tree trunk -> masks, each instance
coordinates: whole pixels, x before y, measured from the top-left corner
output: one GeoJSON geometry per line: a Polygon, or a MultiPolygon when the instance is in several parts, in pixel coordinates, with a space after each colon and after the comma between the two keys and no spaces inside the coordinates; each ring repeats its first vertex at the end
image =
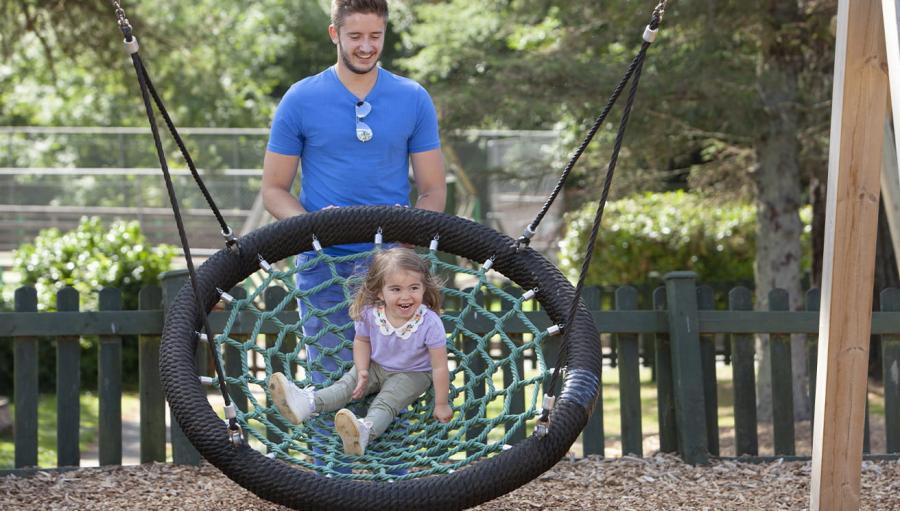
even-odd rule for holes
{"type": "MultiPolygon", "coordinates": [[[[753,175],[757,190],[757,228],[755,280],[757,308],[768,308],[768,292],[774,288],[783,288],[789,293],[791,310],[802,310],[804,297],[801,286],[801,241],[802,226],[799,215],[801,205],[802,187],[799,163],[800,143],[797,137],[799,114],[796,108],[798,100],[798,79],[803,57],[799,45],[789,45],[788,31],[802,19],[794,2],[769,2],[762,38],[763,46],[757,76],[757,85],[768,123],[766,132],[757,145],[757,168],[753,175]]],[[[794,414],[796,420],[808,419],[810,415],[805,347],[802,336],[794,336],[791,343],[793,382],[794,414]]],[[[758,380],[758,417],[763,421],[771,421],[771,362],[768,352],[768,336],[759,336],[757,347],[760,360],[758,380]]]]}

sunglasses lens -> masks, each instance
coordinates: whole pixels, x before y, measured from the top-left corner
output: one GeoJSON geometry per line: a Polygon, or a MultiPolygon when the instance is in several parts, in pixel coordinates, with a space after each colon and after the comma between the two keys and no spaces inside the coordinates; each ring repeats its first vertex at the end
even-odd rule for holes
{"type": "Polygon", "coordinates": [[[367,116],[371,112],[372,106],[367,102],[358,102],[356,105],[356,116],[359,118],[363,118],[367,116]]]}
{"type": "Polygon", "coordinates": [[[362,142],[367,142],[373,138],[373,133],[370,127],[366,124],[364,122],[358,121],[356,127],[356,135],[358,140],[362,142]]]}

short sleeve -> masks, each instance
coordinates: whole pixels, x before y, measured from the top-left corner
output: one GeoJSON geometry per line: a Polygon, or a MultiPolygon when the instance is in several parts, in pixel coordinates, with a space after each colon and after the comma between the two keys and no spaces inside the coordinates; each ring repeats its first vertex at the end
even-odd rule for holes
{"type": "Polygon", "coordinates": [[[355,336],[367,337],[371,337],[370,333],[371,331],[370,324],[371,312],[371,308],[366,307],[361,314],[360,319],[354,322],[355,336]]]}
{"type": "Polygon", "coordinates": [[[442,322],[438,314],[431,311],[426,317],[428,323],[425,329],[425,333],[424,344],[430,349],[434,349],[444,347],[447,345],[447,334],[442,322]]]}
{"type": "Polygon", "coordinates": [[[276,109],[273,119],[267,149],[272,152],[292,156],[298,156],[302,154],[304,143],[302,132],[302,119],[300,105],[296,94],[292,94],[293,87],[284,96],[276,109]]]}
{"type": "Polygon", "coordinates": [[[440,147],[440,140],[437,115],[431,97],[423,87],[419,86],[417,89],[417,118],[415,127],[413,133],[408,142],[408,153],[414,153],[424,152],[440,147]]]}

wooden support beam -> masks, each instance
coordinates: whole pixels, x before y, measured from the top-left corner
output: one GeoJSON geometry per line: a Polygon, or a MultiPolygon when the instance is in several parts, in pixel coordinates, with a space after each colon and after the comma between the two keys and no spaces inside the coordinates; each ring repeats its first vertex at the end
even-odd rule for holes
{"type": "Polygon", "coordinates": [[[891,105],[891,116],[885,118],[884,129],[883,166],[881,176],[881,189],[894,251],[897,256],[897,264],[900,269],[900,165],[898,165],[898,154],[900,154],[900,138],[897,137],[896,128],[900,126],[900,34],[898,30],[900,23],[897,8],[897,0],[882,0],[882,6],[890,91],[888,104],[891,105]]]}
{"type": "Polygon", "coordinates": [[[884,27],[880,0],[839,0],[838,7],[826,215],[826,226],[818,353],[810,510],[859,509],[859,500],[871,311],[872,306],[877,218],[879,203],[884,118],[887,95],[887,82],[884,27]]]}

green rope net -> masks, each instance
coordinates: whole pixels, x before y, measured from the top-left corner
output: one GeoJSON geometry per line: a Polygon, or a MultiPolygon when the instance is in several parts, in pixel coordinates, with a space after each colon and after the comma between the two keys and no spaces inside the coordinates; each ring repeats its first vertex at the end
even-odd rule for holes
{"type": "MultiPolygon", "coordinates": [[[[333,427],[334,413],[322,413],[299,425],[291,425],[271,403],[268,384],[273,372],[284,372],[300,387],[313,386],[319,388],[338,380],[353,364],[336,356],[342,350],[352,350],[353,322],[334,322],[334,316],[346,311],[364,274],[341,277],[336,265],[346,262],[366,263],[372,252],[334,258],[319,250],[316,256],[283,271],[273,268],[258,274],[262,279],[244,299],[235,295],[224,331],[215,337],[218,355],[233,349],[240,361],[240,373],[226,369],[226,379],[232,399],[239,404],[236,417],[252,444],[271,456],[329,476],[359,480],[390,481],[449,473],[476,460],[494,455],[525,436],[527,421],[539,414],[541,387],[549,373],[541,347],[549,334],[535,326],[523,311],[537,308],[532,293],[510,286],[485,264],[453,265],[433,249],[419,255],[430,263],[433,273],[440,277],[454,276],[468,286],[464,290],[442,287],[444,302],[440,312],[448,335],[447,349],[450,362],[450,400],[455,413],[450,423],[442,424],[432,418],[433,398],[431,390],[396,418],[388,430],[370,443],[364,456],[345,456],[342,444],[333,427]],[[297,289],[296,274],[319,264],[326,264],[332,277],[311,289],[297,289]],[[315,308],[314,295],[335,284],[342,287],[345,300],[325,309],[315,308]],[[242,320],[246,322],[248,311],[254,320],[250,335],[231,333],[242,320]],[[271,300],[265,291],[273,286],[284,289],[281,299],[262,308],[261,302],[271,300]],[[284,322],[285,317],[298,318],[283,312],[297,309],[297,302],[302,302],[304,312],[296,322],[284,322]],[[301,327],[315,315],[323,325],[316,332],[301,327]],[[325,383],[313,384],[311,373],[320,373],[328,377],[325,383]],[[321,345],[324,336],[340,339],[336,347],[321,345]],[[319,355],[309,358],[309,346],[316,346],[319,355]],[[326,360],[337,364],[337,370],[326,369],[326,360]],[[270,328],[263,332],[265,325],[276,325],[277,334],[270,328]]],[[[368,401],[357,401],[347,406],[362,417],[368,401]]]]}

